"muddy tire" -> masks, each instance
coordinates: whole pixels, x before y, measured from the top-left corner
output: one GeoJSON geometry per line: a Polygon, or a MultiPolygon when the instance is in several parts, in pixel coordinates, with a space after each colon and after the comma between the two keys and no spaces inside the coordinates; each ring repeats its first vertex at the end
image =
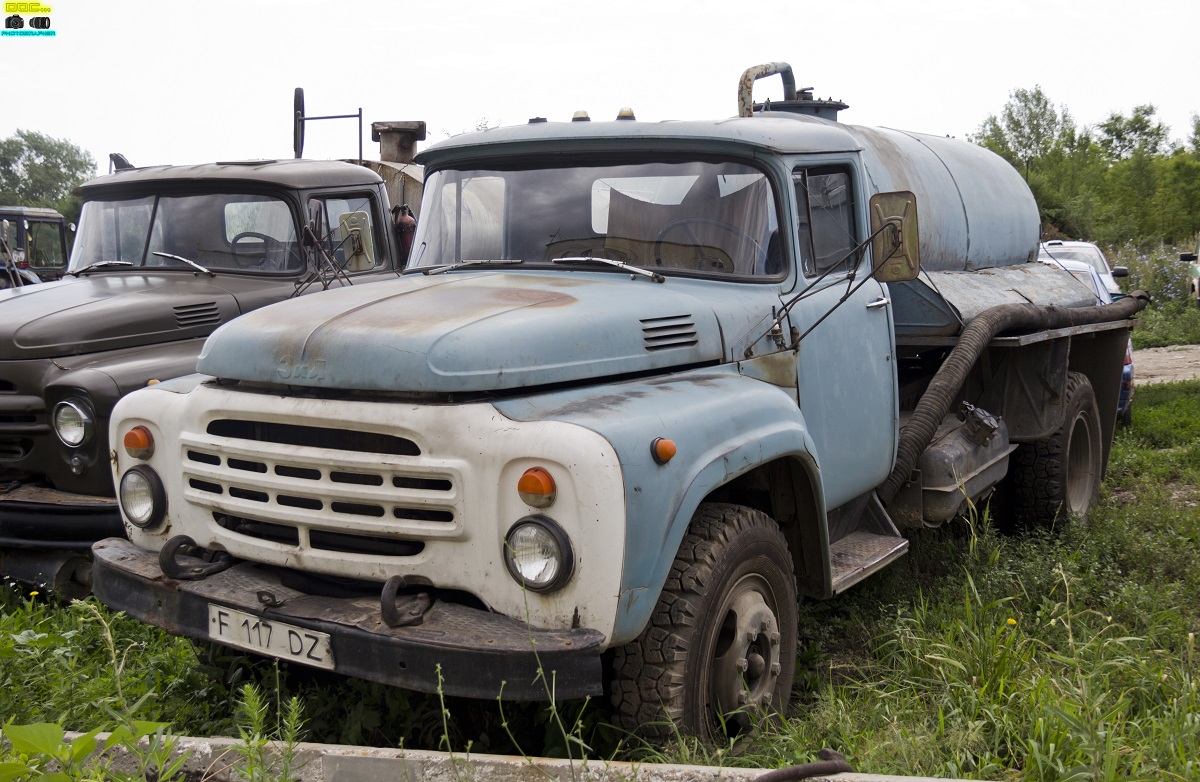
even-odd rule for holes
{"type": "Polygon", "coordinates": [[[674,739],[677,732],[697,737],[707,743],[724,742],[724,736],[746,733],[760,723],[762,715],[785,713],[795,672],[797,637],[797,598],[792,559],[778,525],[762,512],[737,505],[704,504],[696,511],[648,625],[639,638],[616,650],[613,662],[612,698],[615,719],[621,727],[657,744],[674,739]]]}
{"type": "Polygon", "coordinates": [[[1072,372],[1067,377],[1064,421],[1061,427],[1048,438],[1019,446],[1010,459],[1010,477],[1011,509],[1018,524],[1027,529],[1060,529],[1074,519],[1084,520],[1098,498],[1103,466],[1102,431],[1094,392],[1087,376],[1072,372]]]}

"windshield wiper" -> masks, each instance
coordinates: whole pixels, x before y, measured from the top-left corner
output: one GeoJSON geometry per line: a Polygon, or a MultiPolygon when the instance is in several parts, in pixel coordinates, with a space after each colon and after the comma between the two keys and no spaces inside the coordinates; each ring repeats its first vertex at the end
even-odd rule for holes
{"type": "Polygon", "coordinates": [[[81,274],[99,267],[112,266],[132,266],[132,262],[106,260],[94,263],[76,271],[69,271],[66,273],[77,277],[81,274]]]}
{"type": "Polygon", "coordinates": [[[666,279],[663,275],[641,267],[628,264],[622,261],[607,258],[586,256],[578,257],[562,257],[553,259],[551,263],[565,263],[574,264],[597,263],[618,268],[633,274],[645,276],[658,283],[663,283],[666,279]]]}
{"type": "Polygon", "coordinates": [[[207,274],[212,277],[216,276],[215,272],[211,271],[197,263],[184,257],[178,255],[156,251],[152,251],[153,255],[180,261],[192,267],[200,272],[207,274]]]}
{"type": "Polygon", "coordinates": [[[523,260],[517,259],[474,259],[464,261],[454,264],[434,267],[421,271],[425,275],[437,274],[465,267],[479,265],[512,265],[521,264],[523,260]]]}

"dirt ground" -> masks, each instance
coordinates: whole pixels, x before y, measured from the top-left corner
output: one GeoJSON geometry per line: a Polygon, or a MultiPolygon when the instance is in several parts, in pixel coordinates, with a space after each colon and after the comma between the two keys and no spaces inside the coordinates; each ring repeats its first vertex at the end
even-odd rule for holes
{"type": "Polygon", "coordinates": [[[1133,359],[1135,385],[1193,379],[1200,379],[1200,345],[1183,345],[1139,350],[1135,351],[1133,359]]]}

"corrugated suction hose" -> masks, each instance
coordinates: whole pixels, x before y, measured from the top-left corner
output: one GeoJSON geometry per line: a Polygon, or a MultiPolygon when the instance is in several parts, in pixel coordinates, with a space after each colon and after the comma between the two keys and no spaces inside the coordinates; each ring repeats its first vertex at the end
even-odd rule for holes
{"type": "Polygon", "coordinates": [[[1151,302],[1148,293],[1139,290],[1108,305],[1074,308],[1028,304],[1006,304],[987,309],[970,321],[919,401],[910,420],[900,432],[896,463],[890,475],[876,491],[884,505],[890,502],[910,475],[920,455],[928,445],[954,402],[968,374],[989,342],[999,333],[1016,328],[1037,331],[1129,319],[1151,302]]]}

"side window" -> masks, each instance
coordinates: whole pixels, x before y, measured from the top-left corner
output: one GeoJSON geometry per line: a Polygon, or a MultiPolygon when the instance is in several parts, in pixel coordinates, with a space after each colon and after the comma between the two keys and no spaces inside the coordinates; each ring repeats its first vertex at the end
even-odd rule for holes
{"type": "Polygon", "coordinates": [[[371,196],[339,194],[315,197],[309,200],[309,225],[317,240],[316,249],[319,261],[326,259],[345,271],[352,272],[368,271],[387,264],[386,238],[379,234],[384,227],[376,224],[374,200],[371,196]]]}
{"type": "Polygon", "coordinates": [[[62,228],[60,224],[44,221],[28,221],[28,240],[27,259],[30,264],[38,268],[62,268],[65,264],[63,253],[62,228]]]}
{"type": "Polygon", "coordinates": [[[857,263],[857,256],[851,254],[856,245],[855,208],[852,181],[847,171],[833,168],[815,168],[796,171],[793,176],[797,193],[799,241],[804,271],[807,276],[818,276],[835,270],[849,270],[857,263]]]}

